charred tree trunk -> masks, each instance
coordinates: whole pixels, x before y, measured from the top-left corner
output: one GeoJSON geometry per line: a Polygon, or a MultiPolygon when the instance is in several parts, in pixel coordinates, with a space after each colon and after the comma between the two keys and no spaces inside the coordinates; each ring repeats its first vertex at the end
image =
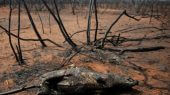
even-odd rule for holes
{"type": "MultiPolygon", "coordinates": [[[[19,37],[16,35],[12,33],[8,33],[10,32],[2,26],[0,24],[0,28],[4,30],[4,31],[7,35],[11,34],[10,35],[16,38],[18,38],[23,41],[31,41],[36,42],[40,40],[38,39],[27,39],[19,37]]],[[[41,39],[44,41],[48,42],[62,48],[64,47],[60,45],[49,39],[41,39]]]]}
{"type": "Polygon", "coordinates": [[[72,41],[67,32],[62,21],[60,16],[59,13],[58,7],[55,0],[54,1],[55,6],[57,14],[57,15],[60,25],[61,23],[61,27],[62,27],[67,39],[68,39],[68,41],[74,49],[75,48],[76,48],[77,45],[72,41]]]}
{"type": "Polygon", "coordinates": [[[29,10],[26,4],[25,0],[22,0],[27,13],[30,21],[37,36],[39,40],[42,45],[42,47],[47,47],[47,46],[42,39],[39,33],[33,20],[29,10]]]}
{"type": "Polygon", "coordinates": [[[75,15],[75,12],[76,4],[74,4],[75,2],[75,0],[71,0],[70,4],[71,2],[72,14],[75,15]]]}
{"type": "Polygon", "coordinates": [[[60,29],[62,34],[67,42],[71,45],[73,49],[76,49],[77,47],[77,45],[72,41],[67,32],[65,28],[59,15],[59,14],[56,2],[55,1],[55,0],[54,1],[56,9],[57,14],[57,18],[56,15],[54,13],[47,4],[44,0],[42,0],[43,3],[53,17],[59,26],[60,29]]]}
{"type": "Polygon", "coordinates": [[[9,23],[8,30],[9,34],[8,35],[9,39],[9,43],[11,48],[13,52],[17,62],[19,62],[19,60],[16,52],[14,48],[12,43],[11,34],[10,35],[11,31],[11,22],[12,10],[13,10],[12,7],[11,0],[9,2],[10,9],[9,16],[9,23]]]}
{"type": "Polygon", "coordinates": [[[18,6],[18,47],[16,44],[16,46],[18,53],[19,65],[21,65],[25,63],[23,57],[21,46],[19,36],[20,38],[20,29],[21,29],[20,25],[20,21],[21,13],[20,15],[21,11],[21,1],[19,0],[18,3],[19,3],[18,6]]]}
{"type": "Polygon", "coordinates": [[[94,0],[90,0],[89,7],[88,19],[87,28],[86,34],[87,38],[87,45],[91,44],[90,43],[90,35],[91,25],[91,21],[92,11],[94,3],[94,0]]]}
{"type": "Polygon", "coordinates": [[[48,17],[49,23],[48,21],[49,25],[49,29],[50,35],[52,33],[51,26],[51,16],[50,12],[48,17]]]}
{"type": "Polygon", "coordinates": [[[94,42],[96,42],[97,38],[98,26],[98,17],[97,8],[97,4],[96,0],[94,0],[94,4],[95,14],[96,26],[95,35],[94,42]]]}

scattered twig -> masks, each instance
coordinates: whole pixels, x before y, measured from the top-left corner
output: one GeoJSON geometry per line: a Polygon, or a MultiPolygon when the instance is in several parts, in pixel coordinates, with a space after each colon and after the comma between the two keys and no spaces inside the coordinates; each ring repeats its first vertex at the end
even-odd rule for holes
{"type": "Polygon", "coordinates": [[[120,38],[120,34],[119,34],[116,41],[116,45],[120,44],[119,43],[120,38]]]}
{"type": "Polygon", "coordinates": [[[49,25],[49,29],[50,35],[52,33],[51,26],[51,16],[50,12],[48,17],[49,23],[48,21],[49,25]]]}
{"type": "Polygon", "coordinates": [[[106,50],[112,51],[121,52],[118,54],[122,54],[121,55],[126,52],[143,52],[156,51],[161,49],[165,49],[165,47],[161,46],[156,46],[152,47],[147,47],[133,48],[113,48],[115,49],[107,48],[103,48],[106,50]]]}
{"type": "MultiPolygon", "coordinates": [[[[114,32],[116,32],[125,33],[134,31],[144,29],[155,29],[160,31],[167,30],[169,29],[164,29],[156,27],[138,27],[140,28],[136,28],[123,31],[125,30],[118,30],[114,32]]],[[[141,32],[141,31],[140,30],[140,32],[141,32]]]]}
{"type": "Polygon", "coordinates": [[[146,38],[124,38],[125,40],[124,39],[125,42],[130,41],[139,41],[144,40],[142,41],[147,40],[160,39],[167,39],[165,38],[169,39],[170,37],[170,35],[162,35],[164,36],[160,35],[158,36],[146,38]]]}
{"type": "Polygon", "coordinates": [[[78,14],[77,13],[76,18],[77,24],[80,29],[79,18],[78,14]]]}
{"type": "MultiPolygon", "coordinates": [[[[26,27],[19,28],[22,30],[23,29],[27,29],[31,27],[28,26],[26,27]]],[[[14,31],[18,30],[18,28],[14,29],[11,29],[11,32],[14,31]]],[[[0,34],[4,33],[5,32],[7,31],[2,31],[0,34]]]]}
{"type": "Polygon", "coordinates": [[[109,33],[112,28],[119,20],[123,15],[125,15],[130,18],[135,19],[133,20],[139,21],[141,19],[138,19],[129,15],[129,13],[128,15],[125,9],[122,13],[123,14],[120,14],[118,18],[114,21],[105,33],[104,39],[103,39],[101,47],[102,49],[104,47],[105,41],[109,33]]]}
{"type": "Polygon", "coordinates": [[[24,87],[16,89],[9,91],[0,93],[0,95],[6,95],[13,94],[27,90],[34,88],[40,88],[40,86],[31,85],[33,86],[24,87]]]}
{"type": "Polygon", "coordinates": [[[62,62],[63,67],[64,65],[69,63],[76,55],[80,53],[80,52],[81,51],[79,47],[79,51],[77,51],[68,58],[65,60],[63,61],[65,62],[62,62]]]}
{"type": "MultiPolygon", "coordinates": [[[[23,41],[39,41],[39,39],[27,39],[19,37],[16,35],[12,33],[8,33],[10,32],[2,26],[0,24],[0,28],[4,30],[7,35],[12,34],[10,35],[16,38],[18,38],[23,41]]],[[[43,39],[41,40],[46,41],[51,43],[59,47],[63,47],[62,46],[49,39],[43,39]]]]}
{"type": "Polygon", "coordinates": [[[125,11],[124,15],[128,17],[137,21],[140,21],[140,19],[135,18],[135,17],[130,15],[125,11]]]}
{"type": "MultiPolygon", "coordinates": [[[[70,37],[71,39],[74,35],[84,32],[88,31],[86,30],[80,30],[82,31],[78,31],[70,35],[70,37]]],[[[92,29],[89,31],[95,31],[96,29],[92,29]]],[[[99,30],[106,30],[104,29],[97,29],[99,30]]],[[[64,42],[65,42],[65,41],[64,40],[64,42]]]]}
{"type": "MultiPolygon", "coordinates": [[[[126,28],[115,31],[113,32],[119,32],[128,30],[134,27],[129,27],[127,28],[126,28]]],[[[101,32],[98,34],[105,34],[105,32],[101,32]]],[[[108,32],[111,33],[112,33],[112,31],[108,32]]]]}

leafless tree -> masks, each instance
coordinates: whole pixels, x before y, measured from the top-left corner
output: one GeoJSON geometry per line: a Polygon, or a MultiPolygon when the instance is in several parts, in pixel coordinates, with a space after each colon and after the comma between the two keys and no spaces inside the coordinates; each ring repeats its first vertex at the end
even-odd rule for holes
{"type": "Polygon", "coordinates": [[[26,3],[25,4],[25,0],[22,0],[27,13],[30,21],[37,36],[39,40],[42,45],[42,47],[46,47],[47,46],[42,39],[42,38],[39,33],[33,20],[29,10],[26,3]]]}
{"type": "Polygon", "coordinates": [[[55,0],[54,1],[55,6],[57,14],[57,18],[56,16],[52,10],[50,8],[45,1],[46,0],[42,0],[44,4],[48,10],[55,20],[59,26],[61,32],[67,42],[71,45],[74,50],[78,49],[77,48],[77,45],[72,41],[67,32],[64,26],[60,17],[57,5],[55,0]]]}
{"type": "Polygon", "coordinates": [[[13,10],[12,7],[11,0],[9,2],[10,9],[9,16],[9,22],[8,26],[9,24],[8,29],[9,34],[8,34],[10,46],[13,52],[17,62],[19,62],[19,60],[17,54],[13,45],[12,42],[11,33],[10,35],[11,31],[11,22],[12,10],[13,10]]]}

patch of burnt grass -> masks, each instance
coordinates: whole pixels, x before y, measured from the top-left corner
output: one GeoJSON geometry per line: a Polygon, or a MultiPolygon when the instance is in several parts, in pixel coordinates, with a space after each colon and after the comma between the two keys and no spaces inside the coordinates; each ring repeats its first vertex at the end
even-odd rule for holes
{"type": "Polygon", "coordinates": [[[18,71],[16,71],[9,73],[4,73],[0,74],[0,78],[1,82],[2,83],[9,79],[13,79],[15,84],[15,87],[12,88],[14,88],[19,86],[19,87],[23,85],[29,84],[30,82],[35,80],[36,79],[37,79],[43,74],[50,71],[56,70],[60,65],[61,64],[55,64],[53,63],[49,64],[45,64],[38,62],[40,63],[35,63],[35,64],[26,68],[24,68],[18,71]]]}
{"type": "Polygon", "coordinates": [[[14,71],[14,76],[16,80],[17,84],[20,84],[18,85],[23,84],[26,82],[30,82],[27,80],[37,78],[41,76],[43,74],[47,72],[52,71],[58,68],[59,66],[59,64],[52,64],[54,63],[49,64],[37,63],[33,65],[28,68],[25,68],[19,71],[15,72],[14,71]]]}

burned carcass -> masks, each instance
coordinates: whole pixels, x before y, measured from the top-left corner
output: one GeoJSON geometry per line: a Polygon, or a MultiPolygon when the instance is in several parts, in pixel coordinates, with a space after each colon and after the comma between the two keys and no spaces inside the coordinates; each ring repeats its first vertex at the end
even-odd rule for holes
{"type": "Polygon", "coordinates": [[[131,78],[118,75],[111,73],[105,74],[99,73],[87,68],[81,67],[72,67],[74,68],[63,69],[50,72],[47,73],[41,76],[41,81],[40,86],[41,88],[39,92],[38,91],[38,95],[48,95],[73,94],[73,95],[76,94],[95,93],[111,89],[118,89],[116,88],[123,89],[131,88],[139,83],[137,82],[139,81],[134,80],[131,78]]]}

